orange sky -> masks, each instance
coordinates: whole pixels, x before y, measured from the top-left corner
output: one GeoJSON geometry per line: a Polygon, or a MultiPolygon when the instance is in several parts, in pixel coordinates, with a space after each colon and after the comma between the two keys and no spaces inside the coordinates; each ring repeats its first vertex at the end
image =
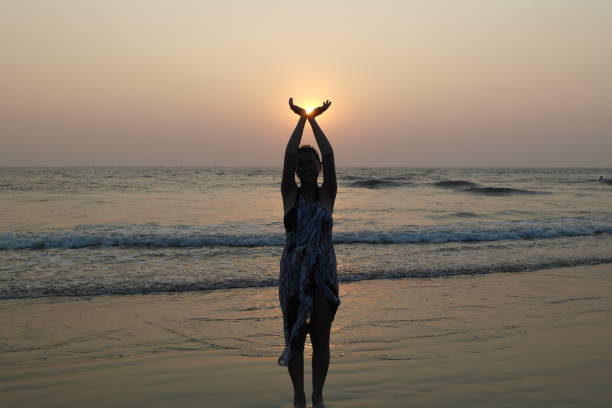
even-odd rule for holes
{"type": "MultiPolygon", "coordinates": [[[[0,115],[0,165],[182,165],[281,166],[283,150],[297,119],[287,108],[288,97],[307,107],[330,98],[334,103],[319,121],[334,147],[338,166],[611,166],[612,142],[612,1],[342,1],[275,2],[227,1],[14,1],[0,4],[1,86],[0,115]]],[[[303,142],[314,144],[312,133],[307,129],[303,142]]]]}

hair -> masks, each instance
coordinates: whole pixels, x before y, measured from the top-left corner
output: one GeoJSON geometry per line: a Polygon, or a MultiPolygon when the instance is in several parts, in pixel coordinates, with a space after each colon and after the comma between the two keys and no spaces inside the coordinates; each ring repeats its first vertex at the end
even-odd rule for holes
{"type": "Polygon", "coordinates": [[[298,155],[303,152],[310,152],[314,154],[320,165],[321,161],[318,151],[313,147],[313,146],[305,144],[305,145],[300,146],[298,150],[298,155]]]}

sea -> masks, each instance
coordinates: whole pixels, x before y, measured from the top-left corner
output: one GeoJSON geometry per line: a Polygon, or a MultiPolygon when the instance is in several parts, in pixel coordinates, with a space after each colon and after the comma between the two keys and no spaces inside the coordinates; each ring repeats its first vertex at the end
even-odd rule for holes
{"type": "MultiPolygon", "coordinates": [[[[281,255],[285,240],[282,199],[280,193],[281,167],[0,167],[0,299],[60,296],[96,296],[221,290],[240,288],[276,286],[281,255]]],[[[338,190],[333,216],[333,239],[341,282],[381,279],[444,278],[453,276],[519,272],[558,267],[612,263],[612,168],[404,168],[337,168],[338,190]]]]}

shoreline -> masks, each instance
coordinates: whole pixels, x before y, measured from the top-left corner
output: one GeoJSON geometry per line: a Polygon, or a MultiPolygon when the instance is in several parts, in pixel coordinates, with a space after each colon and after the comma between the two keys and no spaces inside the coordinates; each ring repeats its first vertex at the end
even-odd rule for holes
{"type": "MultiPolygon", "coordinates": [[[[526,272],[424,279],[376,280],[346,283],[341,286],[342,303],[332,329],[332,359],[325,392],[328,407],[405,406],[509,406],[570,406],[605,407],[612,398],[612,264],[593,265],[526,272]]],[[[277,353],[282,352],[281,324],[275,288],[249,288],[206,292],[76,298],[9,299],[0,301],[0,397],[4,406],[48,407],[166,405],[234,407],[291,407],[291,386],[286,370],[276,365],[277,353]]],[[[310,351],[307,345],[305,370],[306,390],[310,391],[310,351]]]]}

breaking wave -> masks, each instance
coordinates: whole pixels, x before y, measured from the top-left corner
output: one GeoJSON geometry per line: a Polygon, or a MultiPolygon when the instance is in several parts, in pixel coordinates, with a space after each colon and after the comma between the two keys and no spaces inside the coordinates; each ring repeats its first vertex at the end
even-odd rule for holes
{"type": "MultiPolygon", "coordinates": [[[[127,228],[98,226],[98,228],[92,227],[90,231],[72,230],[41,233],[5,233],[0,235],[0,250],[33,250],[53,248],[72,249],[95,247],[154,248],[193,248],[224,246],[229,247],[252,247],[285,246],[285,235],[281,233],[241,233],[231,234],[200,231],[197,227],[127,228]]],[[[382,231],[365,230],[357,231],[339,231],[334,233],[333,239],[335,244],[405,244],[513,240],[587,236],[612,232],[612,219],[591,220],[580,218],[563,218],[520,221],[476,222],[429,226],[405,226],[397,229],[382,231]]],[[[462,216],[473,216],[470,212],[462,216]]]]}

